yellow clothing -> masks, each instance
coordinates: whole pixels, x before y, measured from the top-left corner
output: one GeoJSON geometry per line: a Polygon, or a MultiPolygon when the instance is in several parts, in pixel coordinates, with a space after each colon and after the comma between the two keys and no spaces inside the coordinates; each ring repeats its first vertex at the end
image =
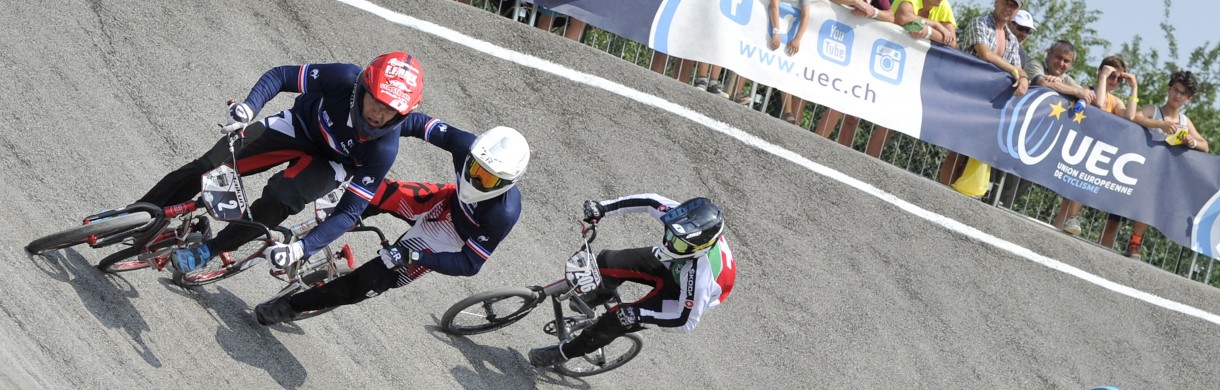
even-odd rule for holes
{"type": "MultiPolygon", "coordinates": [[[[956,20],[949,2],[949,0],[943,0],[940,4],[929,10],[928,19],[934,21],[941,23],[947,23],[957,27],[956,20]]],[[[892,3],[891,7],[891,11],[896,14],[900,8],[900,4],[905,3],[909,3],[913,6],[913,11],[918,17],[919,11],[924,7],[923,0],[897,0],[892,3]]]]}
{"type": "Polygon", "coordinates": [[[1115,111],[1120,100],[1121,99],[1113,94],[1108,93],[1102,107],[1104,111],[1112,113],[1116,115],[1122,116],[1126,113],[1116,112],[1115,111]]]}

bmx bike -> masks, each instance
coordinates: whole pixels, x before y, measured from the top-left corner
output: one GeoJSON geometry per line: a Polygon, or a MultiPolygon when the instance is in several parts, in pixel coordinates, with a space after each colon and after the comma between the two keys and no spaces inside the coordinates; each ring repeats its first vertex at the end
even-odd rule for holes
{"type": "MultiPolygon", "coordinates": [[[[440,327],[447,333],[465,336],[484,333],[503,328],[524,318],[549,297],[552,303],[554,318],[543,326],[543,332],[557,337],[560,342],[570,341],[578,332],[594,325],[599,317],[597,309],[601,308],[603,313],[615,303],[621,303],[621,297],[616,293],[610,303],[591,307],[580,299],[571,299],[579,293],[575,287],[566,277],[546,285],[504,288],[478,293],[457,302],[443,314],[440,327]],[[569,301],[575,314],[566,314],[562,305],[562,301],[569,301]]],[[[591,353],[570,359],[554,366],[556,370],[568,376],[581,377],[599,374],[618,368],[638,355],[643,345],[643,338],[636,333],[629,333],[615,339],[611,344],[591,353]]],[[[595,258],[591,245],[596,236],[596,225],[581,225],[581,232],[585,242],[582,249],[590,260],[595,258]]],[[[590,261],[592,272],[596,273],[596,261],[590,261]]]]}

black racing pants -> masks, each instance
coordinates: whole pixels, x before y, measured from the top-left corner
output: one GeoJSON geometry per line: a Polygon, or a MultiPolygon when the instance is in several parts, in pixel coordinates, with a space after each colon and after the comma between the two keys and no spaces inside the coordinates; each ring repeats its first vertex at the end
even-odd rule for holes
{"type": "Polygon", "coordinates": [[[595,325],[587,329],[571,341],[561,346],[565,357],[573,358],[590,353],[609,344],[615,339],[625,334],[642,330],[644,323],[665,327],[677,327],[686,324],[689,309],[684,310],[676,319],[661,319],[641,314],[640,308],[652,312],[662,312],[662,301],[680,299],[681,289],[675,282],[670,269],[654,257],[651,247],[622,250],[606,250],[599,253],[597,261],[602,278],[602,285],[592,294],[611,294],[624,282],[629,281],[654,287],[651,291],[638,301],[617,305],[600,317],[595,325]]]}
{"type": "MultiPolygon", "coordinates": [[[[260,198],[251,203],[249,210],[256,221],[273,228],[291,216],[303,210],[305,205],[332,191],[339,183],[336,171],[324,154],[305,139],[303,131],[296,130],[288,110],[249,125],[245,131],[245,139],[236,145],[237,169],[244,175],[261,173],[286,162],[289,166],[269,179],[260,198]]],[[[201,175],[223,164],[232,165],[228,138],[224,137],[202,156],[166,175],[138,201],[151,203],[163,207],[188,201],[201,192],[201,175]]],[[[208,243],[214,251],[232,250],[259,236],[262,231],[252,227],[230,224],[208,243]]]]}

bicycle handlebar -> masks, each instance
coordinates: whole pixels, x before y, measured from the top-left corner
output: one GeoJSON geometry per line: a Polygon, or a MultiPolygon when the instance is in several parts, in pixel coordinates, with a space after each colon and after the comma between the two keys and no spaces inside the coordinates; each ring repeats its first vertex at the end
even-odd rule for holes
{"type": "Polygon", "coordinates": [[[595,239],[597,235],[597,221],[590,222],[586,225],[582,220],[578,220],[578,223],[580,226],[581,233],[587,244],[591,244],[595,239]]]}

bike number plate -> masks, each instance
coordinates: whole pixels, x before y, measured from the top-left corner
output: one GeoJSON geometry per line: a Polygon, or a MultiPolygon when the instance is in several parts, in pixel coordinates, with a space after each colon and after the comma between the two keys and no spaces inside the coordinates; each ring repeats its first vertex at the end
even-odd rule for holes
{"type": "Polygon", "coordinates": [[[223,165],[202,175],[202,192],[205,205],[212,217],[221,221],[229,221],[242,219],[246,215],[247,209],[247,202],[236,171],[229,166],[223,165]]]}

